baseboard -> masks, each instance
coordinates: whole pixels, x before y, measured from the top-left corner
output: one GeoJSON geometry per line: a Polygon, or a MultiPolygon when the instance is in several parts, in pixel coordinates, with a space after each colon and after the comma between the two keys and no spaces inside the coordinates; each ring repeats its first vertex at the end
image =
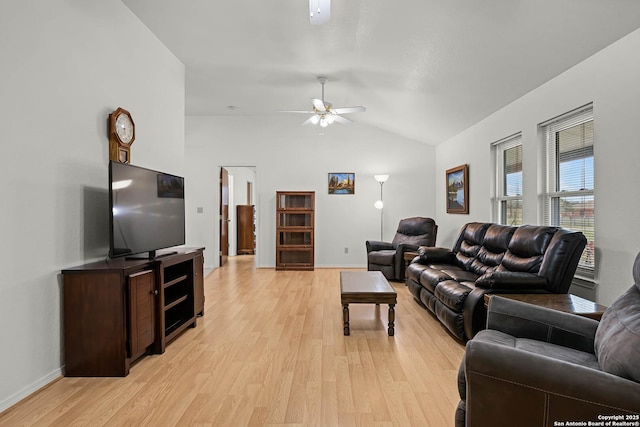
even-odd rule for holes
{"type": "Polygon", "coordinates": [[[0,413],[5,411],[22,400],[44,387],[62,376],[63,368],[61,367],[20,390],[6,399],[0,402],[0,413]]]}

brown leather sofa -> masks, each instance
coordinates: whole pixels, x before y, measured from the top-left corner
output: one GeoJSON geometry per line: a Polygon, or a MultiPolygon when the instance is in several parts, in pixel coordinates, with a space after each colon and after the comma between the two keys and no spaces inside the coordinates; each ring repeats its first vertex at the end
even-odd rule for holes
{"type": "Polygon", "coordinates": [[[488,293],[567,293],[586,242],[584,234],[556,227],[526,225],[514,227],[488,223],[473,222],[463,226],[452,249],[432,247],[420,247],[418,251],[420,255],[413,260],[407,269],[407,286],[414,297],[430,310],[453,335],[463,341],[469,340],[479,331],[485,328],[486,312],[484,305],[484,295],[488,293]]]}
{"type": "Polygon", "coordinates": [[[590,319],[496,296],[491,298],[489,305],[487,329],[479,332],[466,346],[465,355],[460,366],[458,380],[460,400],[455,417],[455,427],[473,426],[478,427],[520,426],[527,427],[566,425],[638,425],[640,413],[640,312],[640,253],[633,266],[634,284],[606,310],[600,322],[590,319]]]}
{"type": "Polygon", "coordinates": [[[422,245],[431,247],[435,245],[437,232],[438,227],[433,219],[424,217],[413,217],[400,220],[397,231],[392,242],[370,241],[366,241],[367,259],[368,271],[381,271],[388,280],[404,281],[405,271],[404,253],[408,251],[417,251],[418,247],[422,245]]]}

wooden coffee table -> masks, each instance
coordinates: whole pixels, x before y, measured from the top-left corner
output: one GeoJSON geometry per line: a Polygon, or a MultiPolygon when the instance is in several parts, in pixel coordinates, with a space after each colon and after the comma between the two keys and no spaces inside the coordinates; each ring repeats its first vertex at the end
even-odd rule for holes
{"type": "Polygon", "coordinates": [[[490,298],[495,295],[536,305],[597,320],[599,321],[607,307],[572,294],[484,294],[486,308],[490,298]]]}
{"type": "Polygon", "coordinates": [[[380,271],[369,271],[365,272],[359,271],[340,271],[341,297],[341,302],[343,306],[343,319],[344,335],[350,335],[349,316],[348,304],[362,303],[389,304],[388,321],[388,336],[394,336],[395,306],[397,302],[397,294],[380,271]]]}

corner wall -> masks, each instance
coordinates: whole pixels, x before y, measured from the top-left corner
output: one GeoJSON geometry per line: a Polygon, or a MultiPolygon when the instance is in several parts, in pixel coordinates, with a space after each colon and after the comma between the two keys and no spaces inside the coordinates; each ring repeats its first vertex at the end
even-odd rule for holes
{"type": "Polygon", "coordinates": [[[56,0],[36,1],[7,0],[0,2],[0,114],[2,118],[3,164],[1,171],[4,202],[0,224],[3,243],[0,247],[3,271],[0,287],[0,341],[2,345],[0,356],[0,412],[60,375],[64,361],[62,327],[62,286],[60,270],[105,257],[108,250],[108,152],[107,119],[109,113],[119,106],[130,110],[136,125],[136,140],[132,147],[132,163],[177,174],[183,174],[184,142],[184,67],[119,0],[85,1],[56,0]]]}
{"type": "Polygon", "coordinates": [[[640,181],[640,148],[636,126],[640,113],[640,86],[637,81],[640,74],[640,30],[637,30],[562,74],[524,96],[437,147],[436,189],[445,188],[444,176],[446,169],[465,163],[469,163],[470,183],[470,215],[451,215],[445,213],[444,195],[436,192],[437,221],[442,231],[440,243],[450,247],[461,226],[468,221],[489,221],[491,217],[492,177],[493,171],[490,144],[522,130],[523,146],[524,223],[541,223],[538,208],[538,195],[543,187],[539,173],[541,162],[541,138],[538,134],[538,124],[590,102],[594,106],[596,199],[595,218],[596,229],[597,301],[607,306],[633,284],[631,273],[633,261],[640,248],[640,223],[636,218],[640,205],[640,192],[635,184],[640,181]]]}

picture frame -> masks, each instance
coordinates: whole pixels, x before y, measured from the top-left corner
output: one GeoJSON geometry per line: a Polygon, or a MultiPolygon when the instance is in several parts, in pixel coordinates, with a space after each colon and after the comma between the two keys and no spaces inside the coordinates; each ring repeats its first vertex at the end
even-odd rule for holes
{"type": "Polygon", "coordinates": [[[345,173],[343,172],[337,173],[328,173],[328,194],[343,195],[343,194],[350,195],[355,194],[355,173],[345,173]]]}
{"type": "Polygon", "coordinates": [[[446,170],[446,212],[453,214],[469,214],[469,189],[468,166],[469,165],[465,164],[446,170]]]}

